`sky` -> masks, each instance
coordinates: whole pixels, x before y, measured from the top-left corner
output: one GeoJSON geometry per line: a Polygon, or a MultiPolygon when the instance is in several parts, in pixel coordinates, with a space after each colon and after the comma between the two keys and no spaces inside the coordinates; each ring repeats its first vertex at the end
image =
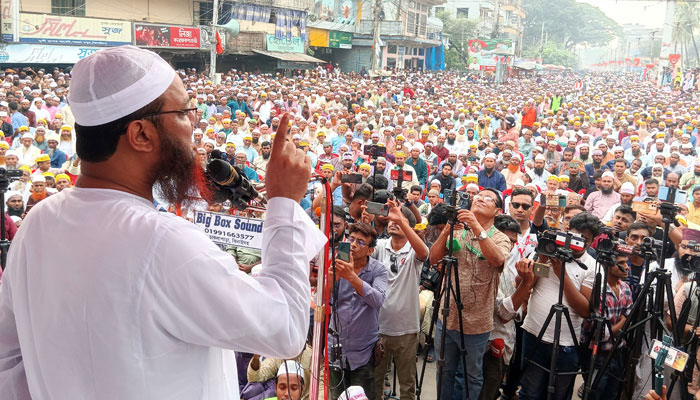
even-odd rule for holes
{"type": "Polygon", "coordinates": [[[617,0],[578,0],[576,1],[583,2],[599,7],[604,13],[621,25],[628,23],[637,23],[645,26],[649,28],[659,28],[663,26],[666,4],[664,1],[649,0],[639,1],[617,0]]]}

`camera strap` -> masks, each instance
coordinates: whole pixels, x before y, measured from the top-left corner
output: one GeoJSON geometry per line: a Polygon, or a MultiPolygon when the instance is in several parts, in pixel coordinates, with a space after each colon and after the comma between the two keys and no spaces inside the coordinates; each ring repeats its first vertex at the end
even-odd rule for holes
{"type": "MultiPolygon", "coordinates": [[[[468,250],[470,251],[477,256],[480,260],[484,260],[485,258],[482,253],[481,250],[476,248],[472,246],[466,241],[465,242],[466,237],[466,234],[467,230],[465,229],[462,233],[461,238],[468,250]]],[[[487,234],[487,235],[490,239],[492,237],[496,230],[495,226],[492,225],[487,234]]]]}

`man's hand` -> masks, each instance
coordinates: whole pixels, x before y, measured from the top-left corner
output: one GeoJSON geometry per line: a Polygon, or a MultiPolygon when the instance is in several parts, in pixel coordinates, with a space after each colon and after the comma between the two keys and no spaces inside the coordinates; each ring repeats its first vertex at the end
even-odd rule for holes
{"type": "Polygon", "coordinates": [[[667,389],[665,385],[663,385],[662,388],[662,393],[660,397],[654,390],[650,390],[648,394],[646,395],[645,396],[645,400],[666,400],[666,393],[667,389]]]}
{"type": "Polygon", "coordinates": [[[390,221],[399,224],[405,219],[400,205],[397,201],[389,200],[387,202],[390,208],[389,209],[388,217],[390,221]]]}
{"type": "Polygon", "coordinates": [[[289,126],[289,114],[285,113],[282,117],[276,133],[267,169],[274,172],[266,175],[266,187],[268,199],[276,197],[286,197],[298,202],[303,198],[307,188],[311,172],[311,160],[302,150],[297,148],[291,141],[287,141],[289,126]]]}
{"type": "Polygon", "coordinates": [[[374,215],[367,212],[366,209],[367,208],[366,204],[362,204],[361,207],[362,213],[360,218],[360,222],[364,222],[370,224],[372,223],[374,219],[374,215]]]}
{"type": "Polygon", "coordinates": [[[354,264],[351,258],[349,263],[339,259],[336,259],[335,263],[335,267],[338,278],[342,278],[350,281],[356,277],[358,277],[354,271],[354,264]]]}
{"type": "Polygon", "coordinates": [[[522,283],[530,287],[534,286],[535,278],[533,268],[534,261],[530,259],[520,259],[516,264],[516,269],[518,274],[522,279],[522,283]]]}
{"type": "Polygon", "coordinates": [[[478,221],[473,213],[469,210],[459,210],[457,217],[458,221],[465,223],[472,232],[476,235],[480,234],[484,230],[478,221]]]}

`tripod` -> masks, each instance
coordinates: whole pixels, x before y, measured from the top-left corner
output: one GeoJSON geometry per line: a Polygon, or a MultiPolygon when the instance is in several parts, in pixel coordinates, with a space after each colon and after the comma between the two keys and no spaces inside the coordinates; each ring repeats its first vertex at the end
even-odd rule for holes
{"type": "Polygon", "coordinates": [[[612,328],[609,321],[605,317],[606,312],[607,288],[607,272],[607,264],[603,271],[603,275],[602,282],[599,282],[600,272],[596,276],[595,290],[589,302],[589,310],[591,313],[591,319],[593,322],[592,335],[587,348],[593,343],[593,347],[589,361],[589,366],[585,381],[583,396],[584,400],[588,399],[593,389],[592,385],[594,377],[595,363],[598,353],[599,344],[603,339],[604,331],[607,327],[612,334],[612,328]],[[596,294],[599,287],[603,289],[601,297],[596,294]]]}
{"type": "MultiPolygon", "coordinates": [[[[674,304],[671,277],[671,272],[665,269],[665,260],[667,252],[666,238],[668,237],[670,226],[678,209],[672,202],[675,195],[675,189],[670,189],[669,194],[670,202],[663,202],[659,207],[664,225],[662,245],[657,269],[647,273],[645,283],[630,311],[630,316],[634,317],[641,316],[641,309],[649,296],[650,306],[646,317],[633,323],[638,318],[629,318],[624,323],[610,353],[607,357],[599,373],[594,380],[593,386],[597,387],[601,378],[610,365],[612,358],[629,332],[634,333],[636,338],[643,336],[645,322],[650,321],[650,338],[662,339],[664,333],[673,335],[673,344],[678,345],[682,342],[677,328],[678,327],[674,304]],[[669,332],[665,325],[664,316],[664,299],[669,306],[669,313],[671,322],[672,332],[669,332]],[[654,294],[650,293],[653,282],[657,282],[654,294]]],[[[687,380],[684,375],[680,375],[682,388],[681,393],[681,399],[686,400],[688,395],[687,388],[687,380]]],[[[671,396],[670,387],[666,395],[671,396]]],[[[645,258],[650,257],[645,252],[645,258]]],[[[630,367],[629,361],[625,366],[630,367]]]]}
{"type": "MultiPolygon", "coordinates": [[[[688,321],[689,314],[693,306],[693,296],[695,300],[696,311],[690,331],[690,340],[684,343],[683,349],[689,356],[685,377],[688,382],[692,381],[692,377],[694,368],[700,369],[700,365],[697,360],[698,337],[695,333],[700,321],[700,307],[696,306],[700,301],[700,274],[695,274],[694,281],[690,286],[688,292],[688,296],[683,305],[680,313],[678,317],[678,324],[676,328],[679,335],[684,335],[686,325],[688,321]]],[[[668,389],[669,393],[674,387],[680,375],[674,372],[668,389]]]]}
{"type": "MultiPolygon", "coordinates": [[[[460,333],[460,342],[462,365],[465,377],[464,386],[465,398],[468,398],[468,385],[466,355],[463,331],[463,320],[462,316],[463,304],[461,298],[458,267],[457,259],[454,256],[454,228],[455,224],[460,223],[457,219],[456,199],[457,192],[456,190],[451,193],[448,209],[450,229],[448,242],[447,243],[448,253],[441,261],[444,273],[443,279],[447,279],[442,293],[443,297],[443,308],[442,313],[444,325],[440,337],[440,349],[437,366],[437,400],[441,400],[441,393],[443,382],[443,374],[445,363],[445,349],[447,329],[447,322],[450,311],[450,300],[453,295],[457,310],[460,333]]],[[[440,307],[435,307],[430,329],[430,336],[432,336],[433,328],[437,321],[438,309],[440,307]]],[[[425,368],[424,363],[422,374],[423,375],[425,368]]],[[[421,386],[423,377],[421,376],[421,386]]],[[[428,346],[426,346],[426,355],[428,346]]]]}
{"type": "MultiPolygon", "coordinates": [[[[563,315],[566,319],[567,325],[576,348],[578,344],[576,333],[572,323],[568,308],[563,302],[564,292],[564,283],[566,276],[566,263],[573,260],[573,256],[570,249],[572,236],[567,234],[564,246],[557,249],[557,256],[561,261],[561,267],[558,292],[558,302],[552,305],[543,325],[537,337],[537,343],[524,360],[528,363],[549,373],[547,390],[548,394],[548,399],[551,399],[555,391],[555,381],[557,376],[574,375],[580,374],[578,372],[557,372],[557,360],[559,353],[559,348],[562,320],[563,315]],[[550,360],[550,364],[548,368],[532,360],[538,346],[543,343],[542,339],[554,317],[555,322],[552,346],[552,354],[550,360]]],[[[526,370],[522,371],[525,375],[526,370]]]]}

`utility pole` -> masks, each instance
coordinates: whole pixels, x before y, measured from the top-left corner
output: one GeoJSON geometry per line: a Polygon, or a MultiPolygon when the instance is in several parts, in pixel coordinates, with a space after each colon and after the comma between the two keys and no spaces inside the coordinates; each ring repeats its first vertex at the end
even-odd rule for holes
{"type": "Polygon", "coordinates": [[[216,25],[218,24],[218,0],[213,0],[213,12],[211,26],[210,66],[210,78],[214,83],[216,71],[216,59],[217,53],[216,51],[217,39],[216,35],[217,31],[216,25]]]}
{"type": "Polygon", "coordinates": [[[542,56],[544,45],[544,22],[542,22],[541,29],[540,48],[539,57],[542,58],[542,56]]]}
{"type": "Polygon", "coordinates": [[[653,64],[654,62],[654,45],[655,35],[657,31],[652,31],[651,34],[650,53],[650,63],[653,64]]]}
{"type": "Polygon", "coordinates": [[[379,70],[379,56],[382,51],[381,46],[380,29],[380,25],[381,0],[375,0],[374,6],[373,25],[373,50],[371,58],[371,68],[370,70],[374,71],[379,70]]]}

